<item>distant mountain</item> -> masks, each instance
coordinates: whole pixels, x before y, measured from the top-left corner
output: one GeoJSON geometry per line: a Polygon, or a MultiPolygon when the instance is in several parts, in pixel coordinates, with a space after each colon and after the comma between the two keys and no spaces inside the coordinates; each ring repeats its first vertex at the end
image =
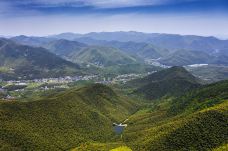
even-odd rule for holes
{"type": "Polygon", "coordinates": [[[1,149],[6,150],[68,150],[79,146],[83,143],[96,141],[101,142],[111,141],[114,136],[112,124],[114,122],[119,122],[127,117],[137,109],[137,104],[130,100],[116,94],[113,90],[106,86],[99,84],[92,84],[94,85],[87,86],[80,89],[71,89],[58,95],[53,97],[31,102],[8,102],[0,101],[0,111],[1,115],[0,122],[1,123],[0,130],[1,149]]]}
{"type": "Polygon", "coordinates": [[[84,35],[80,34],[68,32],[69,33],[63,33],[55,35],[48,36],[48,38],[63,39],[70,40],[74,40],[75,38],[79,38],[83,36],[84,35]]]}
{"type": "Polygon", "coordinates": [[[189,73],[185,68],[181,67],[173,67],[171,68],[162,70],[152,74],[144,78],[140,79],[133,80],[127,83],[127,85],[137,89],[133,92],[136,94],[139,94],[146,97],[148,99],[156,99],[164,96],[167,95],[175,96],[180,95],[192,89],[196,88],[200,86],[199,79],[198,79],[189,73]]]}
{"type": "Polygon", "coordinates": [[[97,45],[111,47],[117,48],[124,52],[128,54],[140,56],[139,57],[146,59],[144,58],[155,59],[166,55],[170,52],[167,49],[159,48],[151,44],[140,42],[135,42],[131,41],[127,42],[114,41],[96,40],[91,38],[85,37],[86,38],[81,38],[75,39],[81,42],[86,43],[90,45],[97,45]]]}
{"type": "Polygon", "coordinates": [[[197,51],[179,50],[167,56],[160,59],[159,62],[166,65],[173,66],[181,66],[195,64],[206,64],[211,62],[212,56],[204,52],[197,51]]]}
{"type": "Polygon", "coordinates": [[[219,81],[224,80],[228,80],[228,66],[220,65],[202,65],[196,66],[198,65],[194,66],[194,65],[192,66],[185,66],[185,67],[188,71],[201,79],[210,83],[219,81]]]}
{"type": "Polygon", "coordinates": [[[181,66],[195,64],[219,64],[228,65],[228,56],[219,54],[215,55],[211,55],[205,52],[201,51],[195,51],[183,50],[179,50],[166,56],[160,59],[159,62],[166,65],[173,66],[181,66]]]}
{"type": "Polygon", "coordinates": [[[80,52],[73,52],[70,56],[69,58],[74,61],[77,62],[85,63],[89,63],[100,66],[107,66],[116,65],[129,64],[136,63],[137,61],[136,59],[126,54],[115,48],[98,46],[91,46],[81,50],[80,52]]]}
{"type": "Polygon", "coordinates": [[[76,41],[72,41],[63,39],[58,39],[60,40],[54,40],[50,42],[43,46],[44,47],[51,51],[52,52],[60,56],[69,57],[70,54],[72,53],[76,53],[82,49],[83,48],[87,47],[87,45],[82,43],[80,43],[76,41]]]}
{"type": "Polygon", "coordinates": [[[152,33],[145,33],[130,31],[132,32],[100,32],[98,33],[94,32],[86,34],[64,33],[57,35],[50,36],[46,37],[33,37],[19,36],[11,38],[13,40],[19,43],[28,45],[39,46],[43,46],[51,41],[58,39],[74,40],[91,45],[97,45],[117,48],[127,53],[132,53],[136,55],[139,55],[144,58],[146,57],[150,59],[154,59],[156,58],[163,57],[171,53],[175,53],[176,51],[183,50],[187,50],[204,52],[212,56],[218,56],[220,57],[224,55],[228,56],[228,40],[221,40],[214,37],[207,37],[191,35],[164,34],[152,33]]]}
{"type": "Polygon", "coordinates": [[[51,53],[47,50],[43,48],[37,47],[33,47],[24,45],[20,45],[13,42],[9,40],[4,39],[0,39],[0,69],[1,77],[10,79],[13,78],[17,78],[21,77],[22,79],[27,78],[36,78],[51,77],[55,77],[67,75],[78,74],[82,72],[80,71],[79,70],[79,65],[64,60],[54,54],[51,53]]]}
{"type": "Polygon", "coordinates": [[[41,47],[45,45],[55,39],[51,38],[43,37],[39,37],[27,36],[21,35],[19,36],[18,36],[10,38],[12,40],[19,44],[27,45],[32,46],[41,47]]]}
{"type": "Polygon", "coordinates": [[[214,37],[207,37],[191,35],[187,35],[167,34],[150,33],[132,32],[102,32],[100,33],[89,33],[82,36],[85,37],[89,37],[98,40],[116,41],[125,42],[131,41],[136,42],[143,42],[150,43],[158,47],[164,48],[175,51],[176,50],[181,49],[194,50],[210,52],[211,53],[215,51],[224,50],[224,49],[228,50],[228,40],[220,40],[214,37]]]}
{"type": "MultiPolygon", "coordinates": [[[[74,40],[78,40],[78,41],[92,44],[98,44],[108,46],[112,45],[112,47],[114,47],[118,48],[127,52],[130,52],[129,49],[133,48],[133,50],[137,50],[140,46],[140,50],[142,50],[142,46],[141,44],[134,47],[135,43],[134,45],[132,42],[137,43],[151,44],[156,48],[162,49],[165,50],[165,49],[172,53],[178,50],[184,50],[182,49],[188,50],[205,52],[206,53],[213,56],[217,54],[222,55],[227,55],[228,49],[228,40],[221,40],[214,37],[207,37],[191,35],[166,34],[152,33],[145,33],[130,31],[132,32],[100,32],[98,33],[94,32],[86,34],[76,35],[74,40]],[[132,44],[132,45],[131,46],[119,44],[118,42],[122,42],[132,44]],[[117,41],[117,43],[114,42],[117,41]]],[[[152,56],[155,56],[154,58],[158,56],[156,53],[154,54],[152,49],[152,56]]],[[[164,53],[167,54],[168,52],[164,53]]],[[[160,51],[155,51],[158,52],[160,51]]],[[[163,53],[158,53],[161,54],[163,53]]]]}
{"type": "MultiPolygon", "coordinates": [[[[219,52],[227,52],[228,48],[228,40],[221,40],[214,37],[207,37],[191,35],[166,34],[152,33],[148,33],[136,32],[133,31],[129,32],[94,32],[86,34],[64,33],[57,35],[50,36],[46,37],[29,37],[32,41],[36,38],[35,43],[37,42],[36,40],[38,39],[38,43],[42,42],[48,39],[61,39],[74,40],[87,38],[91,38],[95,40],[113,41],[126,42],[137,42],[150,43],[157,47],[169,49],[171,51],[175,51],[180,49],[203,51],[210,53],[219,52]]],[[[27,42],[28,38],[28,37],[22,36],[17,36],[19,37],[13,37],[12,39],[14,40],[27,42]]]]}

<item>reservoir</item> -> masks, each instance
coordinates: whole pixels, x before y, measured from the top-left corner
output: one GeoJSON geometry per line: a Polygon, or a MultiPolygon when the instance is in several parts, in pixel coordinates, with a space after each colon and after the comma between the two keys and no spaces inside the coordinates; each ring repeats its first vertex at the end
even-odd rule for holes
{"type": "Polygon", "coordinates": [[[128,124],[124,124],[120,123],[120,124],[113,123],[114,131],[115,133],[119,135],[122,134],[124,129],[127,125],[128,124]]]}

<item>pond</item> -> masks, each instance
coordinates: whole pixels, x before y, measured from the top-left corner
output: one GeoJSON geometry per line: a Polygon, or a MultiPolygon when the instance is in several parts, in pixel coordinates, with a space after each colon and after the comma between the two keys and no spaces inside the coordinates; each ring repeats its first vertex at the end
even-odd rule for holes
{"type": "Polygon", "coordinates": [[[120,125],[116,125],[115,127],[114,125],[114,129],[115,133],[119,135],[122,134],[123,130],[124,130],[125,126],[120,125]]]}

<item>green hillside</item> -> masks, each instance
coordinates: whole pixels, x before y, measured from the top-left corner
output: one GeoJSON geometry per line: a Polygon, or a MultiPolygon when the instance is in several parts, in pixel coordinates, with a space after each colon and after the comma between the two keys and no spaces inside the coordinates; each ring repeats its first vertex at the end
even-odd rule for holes
{"type": "Polygon", "coordinates": [[[165,69],[163,70],[152,74],[144,78],[131,81],[127,83],[127,86],[129,86],[137,89],[133,92],[136,94],[139,94],[144,96],[148,99],[156,99],[166,95],[172,95],[170,96],[180,95],[192,89],[196,88],[200,86],[199,81],[199,80],[192,75],[185,69],[182,67],[171,67],[173,68],[165,69]]]}
{"type": "Polygon", "coordinates": [[[81,43],[80,43],[76,41],[72,41],[61,39],[60,40],[56,40],[52,41],[45,45],[43,46],[48,49],[52,52],[62,57],[64,57],[68,58],[70,54],[74,52],[75,53],[81,50],[81,49],[86,47],[88,45],[81,43]]]}
{"type": "Polygon", "coordinates": [[[87,37],[82,38],[77,39],[78,41],[91,45],[97,45],[111,47],[117,48],[121,50],[122,52],[136,56],[143,58],[151,59],[155,59],[166,55],[169,54],[169,50],[158,47],[154,45],[142,42],[135,42],[131,41],[125,42],[115,41],[97,40],[87,37]]]}
{"type": "Polygon", "coordinates": [[[139,111],[131,116],[130,116],[127,129],[124,133],[124,140],[126,144],[134,150],[146,151],[151,150],[173,151],[180,150],[207,150],[220,149],[227,150],[227,146],[228,130],[227,126],[228,122],[228,104],[227,97],[228,93],[227,88],[228,84],[226,80],[222,82],[206,86],[197,90],[192,91],[192,93],[187,93],[183,99],[183,101],[186,106],[180,106],[179,99],[171,98],[164,100],[165,99],[155,102],[152,106],[139,111]],[[179,113],[175,115],[170,113],[172,112],[179,113]],[[178,111],[181,109],[182,112],[178,111]]]}
{"type": "Polygon", "coordinates": [[[0,149],[3,150],[68,150],[80,146],[81,143],[98,141],[96,142],[106,142],[111,141],[114,135],[112,129],[112,122],[116,122],[125,119],[128,115],[136,110],[137,105],[128,99],[117,95],[113,90],[106,86],[98,84],[94,84],[80,89],[72,89],[51,98],[38,101],[28,102],[24,103],[18,102],[0,102],[0,149]]]}
{"type": "Polygon", "coordinates": [[[13,79],[19,78],[19,77],[28,79],[30,78],[34,78],[55,77],[67,75],[78,74],[82,72],[78,69],[80,69],[78,65],[67,61],[47,51],[46,49],[38,47],[33,47],[24,45],[20,45],[13,42],[9,40],[4,39],[2,40],[1,38],[0,55],[0,75],[5,79],[13,79]]]}
{"type": "Polygon", "coordinates": [[[173,66],[181,66],[185,65],[198,64],[209,63],[211,62],[213,57],[204,52],[198,51],[197,51],[179,50],[165,57],[160,60],[159,61],[163,64],[173,66]]]}
{"type": "Polygon", "coordinates": [[[204,80],[210,83],[228,79],[228,66],[218,65],[203,65],[205,66],[200,66],[196,67],[186,66],[185,68],[190,72],[198,77],[199,77],[204,80]]]}
{"type": "Polygon", "coordinates": [[[222,81],[208,85],[202,87],[193,91],[189,92],[184,95],[173,100],[173,101],[172,105],[170,109],[170,113],[172,113],[176,114],[182,112],[188,112],[186,113],[197,111],[203,109],[205,109],[214,105],[217,104],[221,103],[224,99],[228,99],[228,81],[222,81]]]}
{"type": "Polygon", "coordinates": [[[109,66],[114,65],[129,64],[136,63],[137,61],[136,59],[128,55],[123,53],[119,50],[114,48],[108,47],[95,46],[91,46],[84,49],[77,53],[72,53],[70,59],[74,61],[74,62],[89,63],[101,66],[109,66]]]}
{"type": "Polygon", "coordinates": [[[228,56],[224,54],[225,55],[220,54],[216,55],[212,55],[206,52],[202,51],[197,51],[181,50],[177,50],[179,51],[175,51],[175,52],[164,57],[159,60],[160,63],[171,66],[180,66],[196,64],[218,64],[227,65],[228,63],[228,56]]]}

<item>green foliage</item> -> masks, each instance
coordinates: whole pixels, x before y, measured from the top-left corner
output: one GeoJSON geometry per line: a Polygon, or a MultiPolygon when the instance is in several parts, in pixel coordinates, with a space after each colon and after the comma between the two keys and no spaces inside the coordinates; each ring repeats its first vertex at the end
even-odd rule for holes
{"type": "Polygon", "coordinates": [[[176,150],[207,150],[215,148],[225,143],[228,137],[227,128],[228,115],[227,112],[227,102],[217,106],[186,116],[168,117],[161,109],[155,112],[149,112],[136,115],[129,119],[130,124],[126,130],[124,136],[125,143],[129,146],[135,150],[161,150],[165,151],[176,150]]]}
{"type": "Polygon", "coordinates": [[[105,142],[114,136],[112,129],[112,122],[121,120],[127,117],[128,115],[136,110],[135,104],[131,101],[117,95],[109,87],[98,84],[93,85],[78,89],[72,89],[53,97],[38,101],[28,102],[0,102],[0,148],[24,150],[66,150],[74,148],[84,142],[95,141],[105,142]]]}
{"type": "Polygon", "coordinates": [[[200,86],[198,79],[196,78],[187,71],[182,67],[171,67],[173,68],[165,69],[163,70],[152,74],[144,78],[140,79],[133,80],[128,83],[126,85],[134,88],[135,87],[137,88],[134,93],[136,94],[140,94],[144,96],[148,99],[156,99],[162,97],[166,95],[177,96],[182,94],[192,89],[196,88],[200,86]]]}
{"type": "Polygon", "coordinates": [[[136,63],[136,59],[128,55],[123,53],[117,49],[108,47],[95,46],[91,46],[81,50],[80,52],[71,54],[70,57],[71,55],[70,59],[75,61],[76,62],[98,64],[105,66],[108,66],[122,64],[129,64],[136,63]]]}
{"type": "Polygon", "coordinates": [[[228,99],[228,81],[222,81],[216,83],[204,86],[203,87],[192,91],[184,95],[173,100],[172,106],[171,107],[169,111],[170,114],[177,114],[181,112],[188,112],[186,113],[192,112],[206,108],[210,107],[221,102],[225,99],[228,99]]]}
{"type": "Polygon", "coordinates": [[[116,65],[107,67],[102,70],[104,70],[103,72],[107,74],[126,74],[135,73],[140,74],[149,72],[159,70],[161,69],[158,67],[153,66],[149,65],[141,64],[127,64],[125,65],[116,65]]]}
{"type": "Polygon", "coordinates": [[[128,123],[128,126],[124,133],[124,142],[133,149],[142,151],[155,150],[169,151],[182,150],[219,150],[226,150],[227,146],[228,130],[227,126],[228,118],[227,81],[221,81],[221,82],[205,86],[186,94],[183,99],[187,102],[187,106],[180,106],[177,98],[172,98],[165,100],[158,100],[153,104],[153,108],[149,107],[130,116],[128,123]],[[179,112],[175,112],[176,114],[169,113],[171,111],[176,111],[177,108],[179,112]],[[201,103],[195,103],[197,99],[201,103]],[[173,106],[177,107],[174,110],[173,106]]]}

